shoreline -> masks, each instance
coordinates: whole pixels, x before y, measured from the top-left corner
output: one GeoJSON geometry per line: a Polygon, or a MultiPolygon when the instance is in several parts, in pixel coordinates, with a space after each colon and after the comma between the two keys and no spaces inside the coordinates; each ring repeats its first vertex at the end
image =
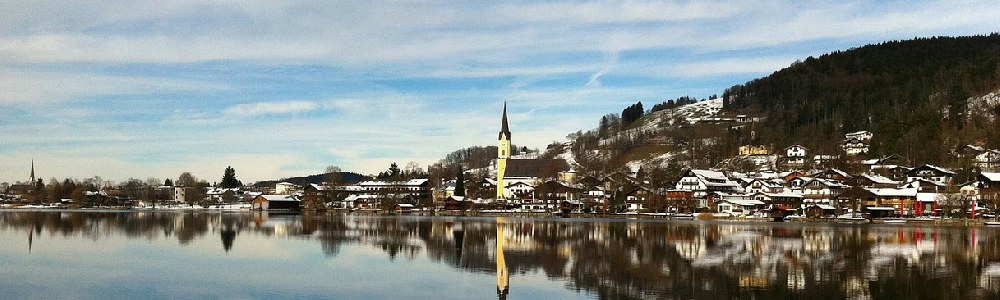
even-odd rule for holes
{"type": "Polygon", "coordinates": [[[407,216],[480,217],[548,218],[582,219],[580,218],[601,219],[665,220],[676,221],[758,222],[775,223],[824,223],[847,224],[896,225],[962,226],[967,227],[1000,227],[1000,223],[995,220],[979,219],[884,218],[876,219],[799,218],[778,222],[768,218],[756,218],[724,217],[709,213],[691,214],[676,216],[659,213],[626,213],[618,214],[596,213],[572,213],[566,217],[550,212],[485,211],[425,211],[391,212],[372,209],[360,210],[338,209],[330,209],[323,211],[297,210],[252,210],[244,208],[211,208],[191,207],[135,208],[110,207],[106,208],[62,208],[40,207],[8,207],[0,207],[0,212],[14,212],[18,211],[33,212],[179,212],[256,213],[266,212],[271,213],[322,214],[351,214],[381,216],[407,216]]]}

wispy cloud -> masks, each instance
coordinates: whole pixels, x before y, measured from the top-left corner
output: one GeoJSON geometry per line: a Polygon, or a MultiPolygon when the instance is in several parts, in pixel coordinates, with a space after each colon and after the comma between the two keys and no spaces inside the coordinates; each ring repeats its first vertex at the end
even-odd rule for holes
{"type": "Polygon", "coordinates": [[[223,113],[226,115],[243,117],[264,115],[269,114],[284,114],[309,111],[322,107],[315,102],[305,101],[285,101],[283,102],[263,102],[244,104],[238,104],[225,109],[223,113]]]}

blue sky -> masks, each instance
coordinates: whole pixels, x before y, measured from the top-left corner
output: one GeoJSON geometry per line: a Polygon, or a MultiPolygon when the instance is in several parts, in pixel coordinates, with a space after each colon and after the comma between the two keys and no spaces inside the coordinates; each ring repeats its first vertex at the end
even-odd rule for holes
{"type": "Polygon", "coordinates": [[[243,182],[320,173],[329,165],[366,174],[381,172],[393,161],[403,166],[412,161],[425,168],[452,151],[474,145],[494,145],[502,106],[506,100],[515,144],[542,148],[574,131],[594,128],[600,117],[641,100],[647,106],[686,95],[703,98],[787,66],[799,59],[872,43],[926,36],[987,34],[1000,28],[1000,13],[994,1],[591,1],[394,1],[0,1],[0,182],[26,181],[32,158],[40,178],[85,178],[96,176],[117,181],[129,178],[176,178],[185,170],[209,181],[219,181],[226,166],[233,166],[243,182]]]}

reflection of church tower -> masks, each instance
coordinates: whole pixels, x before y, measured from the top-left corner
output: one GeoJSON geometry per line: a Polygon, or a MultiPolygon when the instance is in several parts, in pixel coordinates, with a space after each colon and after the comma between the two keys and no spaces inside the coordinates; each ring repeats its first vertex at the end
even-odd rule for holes
{"type": "Polygon", "coordinates": [[[32,226],[32,227],[28,232],[28,249],[29,254],[31,253],[32,249],[33,242],[33,238],[34,226],[32,226]]]}
{"type": "Polygon", "coordinates": [[[237,232],[231,228],[226,228],[221,231],[221,237],[224,249],[227,254],[230,251],[233,245],[235,239],[237,235],[237,232]]]}
{"type": "Polygon", "coordinates": [[[504,103],[501,128],[498,139],[497,175],[497,199],[505,199],[504,190],[505,185],[504,180],[504,176],[506,169],[507,160],[510,156],[511,150],[511,134],[509,130],[507,116],[506,103],[504,103]]]}
{"type": "Polygon", "coordinates": [[[509,275],[503,252],[504,238],[502,219],[498,217],[497,222],[497,245],[496,253],[497,275],[497,287],[498,299],[506,299],[509,291],[509,275]]]}

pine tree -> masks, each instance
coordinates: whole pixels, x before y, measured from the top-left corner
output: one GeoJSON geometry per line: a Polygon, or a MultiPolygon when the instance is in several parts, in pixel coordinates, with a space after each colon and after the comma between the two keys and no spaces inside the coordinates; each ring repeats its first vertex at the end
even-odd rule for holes
{"type": "Polygon", "coordinates": [[[458,167],[458,171],[456,181],[454,196],[459,196],[463,197],[465,196],[465,192],[464,181],[465,181],[464,174],[464,170],[463,168],[460,164],[458,167]]]}
{"type": "Polygon", "coordinates": [[[239,187],[243,184],[236,178],[235,170],[229,165],[224,171],[224,175],[222,179],[221,186],[223,188],[234,188],[239,187]]]}

